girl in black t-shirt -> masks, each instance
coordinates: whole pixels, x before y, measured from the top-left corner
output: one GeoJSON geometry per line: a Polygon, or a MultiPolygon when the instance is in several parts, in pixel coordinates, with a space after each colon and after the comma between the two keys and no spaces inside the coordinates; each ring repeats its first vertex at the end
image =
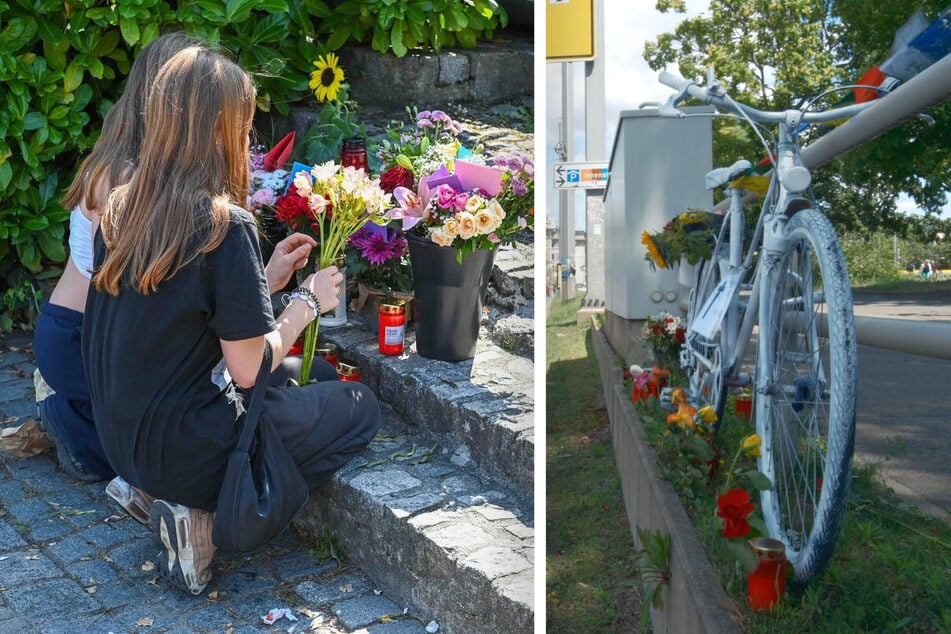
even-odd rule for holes
{"type": "MultiPolygon", "coordinates": [[[[176,584],[198,595],[211,579],[213,515],[228,457],[237,440],[236,422],[243,411],[240,389],[253,387],[267,340],[274,352],[273,371],[310,321],[336,306],[341,273],[333,266],[308,276],[275,322],[253,217],[242,208],[248,189],[248,140],[256,96],[251,78],[233,62],[201,48],[188,48],[171,58],[157,76],[146,109],[146,135],[136,171],[129,183],[113,191],[96,243],[95,268],[83,333],[83,352],[95,416],[105,452],[118,475],[155,498],[149,519],[165,549],[160,567],[176,584]],[[231,381],[223,380],[218,370],[222,359],[231,381]]],[[[262,416],[270,417],[304,478],[313,486],[327,479],[368,444],[380,426],[379,404],[373,394],[360,383],[329,381],[298,387],[268,386],[262,416]]],[[[302,238],[287,248],[307,252],[312,245],[302,238]]]]}

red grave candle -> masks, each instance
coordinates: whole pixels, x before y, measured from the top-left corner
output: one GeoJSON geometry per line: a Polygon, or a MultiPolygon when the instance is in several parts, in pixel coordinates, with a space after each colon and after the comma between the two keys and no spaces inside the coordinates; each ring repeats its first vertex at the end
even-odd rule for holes
{"type": "Polygon", "coordinates": [[[360,382],[362,379],[362,375],[358,366],[342,362],[337,363],[337,370],[340,381],[349,381],[360,382]]]}
{"type": "Polygon", "coordinates": [[[770,610],[776,607],[783,597],[785,593],[786,559],[785,554],[785,545],[777,540],[765,537],[758,537],[750,540],[750,544],[756,556],[758,566],[748,574],[748,605],[754,610],[770,610]]]}
{"type": "Polygon", "coordinates": [[[388,355],[398,355],[402,353],[404,348],[405,325],[406,321],[405,307],[403,303],[397,300],[389,303],[381,303],[379,307],[379,317],[378,340],[380,353],[388,355]]]}

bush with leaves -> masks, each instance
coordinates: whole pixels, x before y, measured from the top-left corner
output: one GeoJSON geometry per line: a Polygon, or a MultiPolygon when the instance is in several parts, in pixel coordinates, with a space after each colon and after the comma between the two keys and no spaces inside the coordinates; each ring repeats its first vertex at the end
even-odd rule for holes
{"type": "Polygon", "coordinates": [[[373,50],[382,53],[392,52],[398,57],[403,57],[412,49],[439,50],[450,47],[474,48],[479,39],[492,39],[495,29],[507,25],[507,13],[496,0],[469,0],[463,3],[456,0],[342,0],[336,4],[332,14],[323,21],[319,32],[327,37],[327,44],[334,51],[349,42],[369,43],[373,50]]]}
{"type": "MultiPolygon", "coordinates": [[[[12,0],[0,3],[0,80],[6,97],[0,107],[0,296],[19,286],[14,277],[56,271],[66,258],[65,237],[68,212],[57,203],[73,176],[76,165],[97,139],[103,118],[120,93],[131,63],[141,48],[166,31],[183,31],[227,52],[256,79],[259,110],[287,114],[291,103],[310,100],[313,94],[308,83],[318,55],[351,42],[360,42],[369,29],[387,28],[394,53],[405,54],[405,47],[473,46],[477,37],[490,36],[496,25],[504,22],[504,11],[487,0],[471,3],[402,1],[333,3],[320,0],[117,0],[107,3],[96,0],[12,0]],[[352,20],[354,5],[379,5],[370,20],[346,29],[340,24],[352,20]],[[329,33],[332,43],[322,40],[329,33]]],[[[18,324],[26,314],[7,301],[0,309],[10,323],[13,311],[18,324]]],[[[390,48],[374,46],[383,53],[390,48]]]]}

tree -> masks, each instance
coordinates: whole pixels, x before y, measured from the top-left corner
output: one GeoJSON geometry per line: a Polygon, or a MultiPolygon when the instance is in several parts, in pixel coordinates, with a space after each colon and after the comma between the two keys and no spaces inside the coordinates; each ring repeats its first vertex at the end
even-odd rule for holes
{"type": "MultiPolygon", "coordinates": [[[[708,13],[679,23],[674,33],[661,34],[656,41],[645,43],[644,58],[655,71],[674,64],[683,76],[702,84],[706,67],[712,64],[730,95],[761,109],[778,110],[793,107],[835,85],[854,84],[870,66],[887,60],[896,31],[920,8],[929,20],[938,14],[946,0],[871,2],[864,0],[711,0],[708,13]]],[[[877,230],[904,233],[905,217],[896,212],[895,199],[904,191],[929,213],[939,213],[951,188],[951,157],[945,139],[951,138],[951,107],[946,101],[929,111],[936,123],[933,127],[920,120],[911,120],[839,158],[815,173],[814,192],[837,226],[869,235],[877,230]]],[[[748,125],[734,120],[721,120],[715,125],[714,156],[715,164],[728,164],[740,157],[762,158],[766,150],[758,143],[748,125]]],[[[684,12],[684,0],[658,0],[656,7],[660,12],[684,12]]],[[[848,93],[839,92],[816,105],[829,106],[848,93]]]]}

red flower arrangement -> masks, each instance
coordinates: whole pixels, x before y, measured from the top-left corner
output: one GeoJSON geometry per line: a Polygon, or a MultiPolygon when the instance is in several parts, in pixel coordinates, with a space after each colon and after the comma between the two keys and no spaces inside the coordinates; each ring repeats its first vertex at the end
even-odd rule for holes
{"type": "Polygon", "coordinates": [[[750,501],[750,494],[746,489],[732,488],[717,498],[717,515],[724,520],[723,536],[728,539],[747,536],[751,531],[751,526],[746,518],[752,513],[755,507],[750,501]]]}

